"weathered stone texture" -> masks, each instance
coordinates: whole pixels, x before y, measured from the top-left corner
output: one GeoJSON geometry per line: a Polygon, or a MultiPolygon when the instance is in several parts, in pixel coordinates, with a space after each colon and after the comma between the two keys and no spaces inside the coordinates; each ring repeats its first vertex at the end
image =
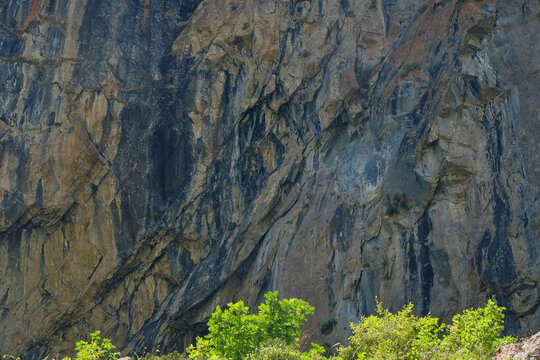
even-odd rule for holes
{"type": "Polygon", "coordinates": [[[418,312],[447,318],[463,308],[482,305],[490,297],[508,308],[507,327],[514,334],[540,330],[540,151],[540,117],[538,112],[540,43],[540,4],[533,0],[324,0],[302,1],[264,0],[43,0],[0,1],[0,291],[0,350],[33,358],[71,353],[74,342],[97,328],[123,350],[181,349],[204,329],[204,322],[216,305],[243,298],[253,307],[267,290],[280,290],[283,296],[304,298],[317,308],[306,329],[306,339],[332,344],[348,336],[348,324],[373,311],[376,295],[393,310],[412,300],[418,312]],[[336,325],[320,334],[319,325],[332,318],[336,325]]]}
{"type": "Polygon", "coordinates": [[[526,339],[519,343],[515,343],[506,345],[499,348],[496,353],[493,357],[493,360],[529,360],[540,359],[540,332],[530,338],[526,339]]]}

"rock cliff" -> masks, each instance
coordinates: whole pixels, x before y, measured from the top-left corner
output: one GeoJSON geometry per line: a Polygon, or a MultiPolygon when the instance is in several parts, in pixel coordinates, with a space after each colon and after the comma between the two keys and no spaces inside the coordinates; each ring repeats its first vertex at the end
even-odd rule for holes
{"type": "Polygon", "coordinates": [[[330,344],[347,338],[349,322],[373,311],[376,297],[393,310],[412,300],[418,312],[446,318],[466,307],[483,305],[488,297],[507,307],[507,328],[515,334],[540,330],[540,119],[537,100],[540,93],[540,4],[534,0],[69,0],[0,0],[0,350],[33,359],[68,354],[76,341],[98,328],[119,347],[128,350],[181,349],[204,330],[204,322],[216,305],[243,298],[253,307],[267,290],[280,290],[283,296],[304,298],[317,308],[304,338],[330,344]]]}

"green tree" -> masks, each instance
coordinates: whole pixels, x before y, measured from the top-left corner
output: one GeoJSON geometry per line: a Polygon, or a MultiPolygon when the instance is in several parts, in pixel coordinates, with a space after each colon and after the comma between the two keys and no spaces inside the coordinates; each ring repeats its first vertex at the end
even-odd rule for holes
{"type": "Polygon", "coordinates": [[[265,293],[265,302],[259,305],[258,319],[259,325],[264,335],[263,341],[270,339],[280,339],[289,345],[298,341],[301,333],[301,328],[304,324],[306,315],[313,314],[314,310],[307,302],[295,298],[278,301],[278,291],[265,293]]]}
{"type": "Polygon", "coordinates": [[[259,324],[259,320],[256,315],[248,315],[248,307],[244,305],[243,300],[236,303],[229,303],[227,310],[222,310],[219,306],[217,307],[208,323],[209,333],[207,337],[213,347],[214,353],[232,359],[238,359],[255,350],[261,341],[263,336],[259,324]]]}
{"type": "Polygon", "coordinates": [[[265,343],[272,339],[282,340],[287,346],[298,342],[301,327],[305,322],[306,315],[313,313],[314,309],[307,302],[297,299],[278,300],[278,292],[268,292],[265,296],[265,302],[260,305],[258,314],[248,314],[248,307],[241,301],[234,303],[229,303],[227,309],[223,310],[218,306],[208,322],[209,334],[202,338],[198,338],[195,346],[190,346],[187,351],[191,359],[244,359],[248,354],[252,353],[265,343]]]}
{"type": "Polygon", "coordinates": [[[102,339],[99,335],[100,335],[100,330],[90,334],[91,338],[91,342],[81,341],[77,341],[75,350],[77,351],[76,360],[116,360],[119,354],[119,353],[114,352],[115,347],[112,343],[111,340],[106,338],[102,339]]]}

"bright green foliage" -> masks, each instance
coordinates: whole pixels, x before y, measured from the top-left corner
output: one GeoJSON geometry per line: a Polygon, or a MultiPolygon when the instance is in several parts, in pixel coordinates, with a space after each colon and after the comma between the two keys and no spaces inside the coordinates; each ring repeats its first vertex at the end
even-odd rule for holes
{"type": "Polygon", "coordinates": [[[242,300],[237,303],[228,303],[228,309],[223,311],[219,306],[217,307],[208,323],[209,333],[208,338],[209,344],[203,343],[207,348],[210,344],[213,348],[211,352],[217,355],[233,359],[238,359],[255,350],[261,341],[263,336],[259,326],[259,320],[256,315],[248,315],[248,308],[244,304],[242,300]]]}
{"type": "MultiPolygon", "coordinates": [[[[351,324],[353,334],[350,339],[350,346],[338,349],[340,355],[331,359],[338,360],[489,360],[499,346],[516,341],[513,337],[501,338],[504,316],[502,307],[498,307],[493,301],[489,301],[485,308],[466,310],[461,314],[453,316],[453,325],[439,324],[438,319],[430,316],[418,317],[412,314],[413,305],[409,304],[395,314],[383,308],[377,299],[377,315],[363,317],[358,325],[351,324]]],[[[298,345],[301,327],[305,322],[305,316],[312,313],[314,309],[307,302],[296,299],[286,299],[279,302],[277,291],[265,294],[265,302],[260,305],[258,314],[249,314],[248,309],[242,301],[230,303],[224,311],[218,306],[208,322],[209,333],[206,337],[197,339],[196,346],[190,346],[187,351],[188,355],[175,352],[167,355],[147,355],[139,360],[180,360],[184,359],[207,360],[329,360],[323,357],[324,348],[316,344],[312,344],[313,348],[308,352],[301,352],[298,345]]],[[[116,360],[118,356],[110,340],[99,338],[99,331],[91,334],[91,342],[79,341],[76,346],[77,356],[75,360],[116,360]]]]}
{"type": "Polygon", "coordinates": [[[203,360],[226,360],[226,358],[220,355],[217,350],[213,346],[211,340],[199,337],[197,339],[196,346],[190,345],[187,349],[188,356],[190,359],[203,360]]]}
{"type": "Polygon", "coordinates": [[[248,355],[246,359],[249,360],[321,360],[325,359],[321,354],[325,352],[324,348],[316,344],[312,344],[313,348],[308,352],[303,353],[299,350],[297,345],[286,344],[283,340],[270,340],[256,351],[248,355]]]}
{"type": "Polygon", "coordinates": [[[306,302],[298,299],[285,299],[281,301],[277,300],[278,291],[265,294],[266,301],[259,305],[258,321],[263,332],[265,339],[283,339],[285,343],[290,344],[297,342],[300,336],[300,328],[305,322],[305,316],[313,313],[315,309],[306,302]]]}
{"type": "Polygon", "coordinates": [[[441,347],[448,353],[464,354],[473,358],[491,358],[497,348],[503,344],[518,341],[511,337],[499,338],[504,328],[504,320],[503,307],[498,307],[493,301],[489,300],[485,308],[466,310],[462,314],[458,314],[453,317],[453,324],[450,328],[450,332],[441,343],[441,347]]]}
{"type": "Polygon", "coordinates": [[[159,354],[159,350],[158,352],[157,350],[155,354],[148,353],[141,357],[140,357],[136,355],[135,358],[137,360],[188,360],[188,358],[187,354],[183,353],[179,353],[178,351],[174,351],[163,355],[159,354]]]}
{"type": "Polygon", "coordinates": [[[500,345],[515,341],[514,337],[500,338],[500,334],[503,329],[504,308],[499,307],[489,300],[487,307],[474,310],[467,310],[461,315],[454,316],[452,326],[438,325],[438,319],[430,316],[418,317],[412,315],[412,304],[405,306],[402,311],[393,314],[383,308],[377,300],[377,315],[362,318],[358,325],[351,324],[353,335],[350,339],[350,346],[339,349],[340,357],[344,360],[368,359],[372,360],[393,359],[463,359],[474,360],[489,359],[500,345]]]}
{"type": "Polygon", "coordinates": [[[281,301],[277,299],[278,292],[270,292],[265,295],[266,301],[259,306],[259,314],[248,314],[248,309],[242,301],[235,303],[229,303],[227,309],[223,310],[218,306],[208,322],[209,334],[204,338],[198,338],[195,346],[190,346],[187,351],[191,359],[243,359],[262,345],[272,339],[278,339],[289,345],[297,342],[300,335],[300,328],[305,322],[305,316],[312,313],[314,309],[307,302],[296,299],[286,299],[281,301]]]}
{"type": "Polygon", "coordinates": [[[438,325],[438,319],[429,316],[423,317],[417,317],[412,314],[413,304],[406,305],[403,310],[394,314],[383,308],[381,303],[377,301],[377,316],[363,317],[359,324],[351,326],[354,334],[350,339],[349,347],[340,349],[340,354],[345,360],[361,358],[362,354],[367,359],[420,359],[422,355],[429,355],[439,341],[439,334],[444,330],[444,325],[438,325]]]}
{"type": "Polygon", "coordinates": [[[101,331],[98,331],[90,334],[91,338],[91,342],[89,343],[85,341],[77,341],[75,350],[77,351],[76,360],[116,360],[119,354],[114,352],[115,347],[112,343],[110,339],[103,339],[99,336],[101,331]]]}

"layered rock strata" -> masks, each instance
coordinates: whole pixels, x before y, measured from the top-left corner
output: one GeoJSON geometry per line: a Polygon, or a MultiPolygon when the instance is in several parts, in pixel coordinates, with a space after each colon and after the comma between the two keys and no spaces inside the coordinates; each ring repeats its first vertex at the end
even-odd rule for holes
{"type": "Polygon", "coordinates": [[[323,0],[301,1],[265,0],[30,0],[0,2],[0,350],[33,359],[69,354],[75,341],[98,329],[119,347],[130,351],[182,349],[205,329],[204,322],[217,304],[243,299],[253,307],[267,290],[280,290],[283,297],[302,297],[317,308],[302,339],[330,344],[347,339],[348,324],[373,311],[376,297],[393,310],[412,300],[421,315],[429,312],[444,319],[466,307],[483,305],[488,297],[507,307],[507,328],[515,334],[540,330],[540,205],[539,112],[540,4],[533,0],[323,0]]]}

